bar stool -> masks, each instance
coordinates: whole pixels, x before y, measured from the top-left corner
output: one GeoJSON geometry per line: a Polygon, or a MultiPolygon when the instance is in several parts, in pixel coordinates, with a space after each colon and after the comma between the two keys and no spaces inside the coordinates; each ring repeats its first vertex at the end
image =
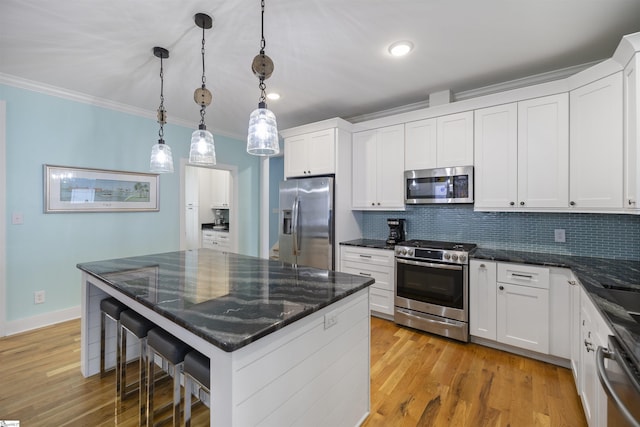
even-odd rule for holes
{"type": "Polygon", "coordinates": [[[161,328],[156,327],[150,330],[147,335],[147,360],[148,366],[146,386],[147,386],[146,397],[146,416],[147,426],[153,426],[155,412],[153,403],[154,381],[155,355],[160,356],[163,360],[169,364],[169,369],[173,368],[173,425],[177,427],[180,423],[181,407],[181,392],[180,388],[181,382],[180,374],[182,370],[185,356],[192,349],[186,344],[161,328]]]}
{"type": "Polygon", "coordinates": [[[121,343],[120,347],[121,351],[120,363],[116,381],[116,398],[118,405],[126,398],[136,391],[138,391],[140,412],[139,416],[140,424],[144,425],[146,415],[145,410],[146,372],[147,342],[147,337],[148,331],[157,326],[133,310],[129,309],[121,313],[120,319],[121,335],[121,343]],[[139,369],[138,382],[129,385],[130,390],[127,390],[126,377],[127,355],[127,333],[131,333],[138,338],[140,345],[139,369]]]}
{"type": "MultiPolygon", "coordinates": [[[[184,357],[184,365],[183,369],[184,373],[185,397],[185,406],[184,411],[185,427],[191,427],[191,399],[192,383],[194,382],[208,394],[210,394],[210,359],[197,351],[193,350],[184,357]]],[[[207,401],[206,406],[210,406],[207,401]]],[[[200,397],[198,394],[198,398],[200,401],[200,397]]]]}
{"type": "Polygon", "coordinates": [[[100,374],[102,378],[106,374],[105,367],[105,325],[106,327],[105,320],[108,318],[115,322],[116,330],[116,363],[115,368],[117,372],[117,367],[120,363],[120,319],[121,313],[127,309],[128,307],[117,300],[117,299],[111,297],[100,300],[101,320],[100,357],[100,374]]]}

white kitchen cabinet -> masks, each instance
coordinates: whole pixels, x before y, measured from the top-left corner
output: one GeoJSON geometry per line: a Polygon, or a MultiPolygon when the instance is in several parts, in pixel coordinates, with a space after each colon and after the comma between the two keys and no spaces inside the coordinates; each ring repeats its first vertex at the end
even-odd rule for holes
{"type": "Polygon", "coordinates": [[[230,172],[223,170],[215,170],[211,169],[211,185],[210,189],[211,193],[210,196],[211,208],[216,209],[229,209],[230,203],[229,199],[230,189],[229,190],[230,182],[230,172]]]}
{"type": "Polygon", "coordinates": [[[565,359],[571,359],[571,347],[572,337],[571,332],[572,310],[572,290],[578,286],[577,280],[569,269],[561,268],[549,268],[549,354],[555,356],[565,359]]]}
{"type": "Polygon", "coordinates": [[[347,246],[341,246],[341,272],[374,278],[376,282],[369,289],[371,314],[379,317],[392,318],[394,313],[395,258],[393,250],[347,246]]]}
{"type": "Polygon", "coordinates": [[[473,165],[474,157],[474,142],[473,138],[474,134],[473,111],[464,112],[437,117],[437,167],[451,167],[473,165]]]}
{"type": "Polygon", "coordinates": [[[357,133],[353,134],[353,177],[352,208],[356,210],[404,210],[404,125],[395,125],[387,127],[357,133]]]}
{"type": "Polygon", "coordinates": [[[623,72],[624,108],[623,107],[624,121],[624,194],[623,205],[626,210],[636,213],[640,212],[640,133],[639,129],[640,123],[640,53],[636,53],[631,60],[626,66],[623,72]]]}
{"type": "Polygon", "coordinates": [[[496,293],[497,289],[497,267],[495,262],[480,260],[470,260],[470,287],[469,291],[470,313],[469,311],[470,331],[471,335],[480,337],[495,341],[497,337],[496,323],[497,319],[496,293]]]}
{"type": "Polygon", "coordinates": [[[437,130],[437,120],[434,118],[413,122],[405,123],[405,170],[411,170],[428,169],[438,167],[437,160],[437,130]]]}
{"type": "Polygon", "coordinates": [[[475,151],[474,188],[475,208],[505,208],[514,207],[518,198],[518,137],[517,133],[518,127],[517,102],[481,109],[475,111],[475,151]]]}
{"type": "Polygon", "coordinates": [[[518,196],[517,205],[526,208],[564,208],[568,207],[569,169],[569,128],[568,93],[555,95],[518,102],[518,196]]]}
{"type": "Polygon", "coordinates": [[[290,137],[284,139],[285,173],[286,178],[292,177],[311,176],[330,174],[335,174],[335,129],[328,129],[290,137]]]}
{"type": "Polygon", "coordinates": [[[622,208],[623,197],[623,73],[619,72],[578,88],[570,92],[570,207],[578,209],[603,208],[622,208]]]}
{"type": "Polygon", "coordinates": [[[218,231],[210,229],[203,229],[202,232],[202,247],[212,249],[223,251],[230,251],[229,233],[228,231],[218,231]]]}
{"type": "Polygon", "coordinates": [[[475,110],[475,209],[502,210],[524,210],[544,208],[567,208],[569,189],[569,150],[568,95],[565,93],[475,110]]]}
{"type": "Polygon", "coordinates": [[[187,166],[185,169],[185,206],[198,206],[199,202],[199,167],[187,166]]]}
{"type": "Polygon", "coordinates": [[[185,211],[185,218],[186,248],[184,248],[188,250],[192,249],[196,249],[200,247],[199,220],[198,206],[186,206],[185,211]]]}
{"type": "Polygon", "coordinates": [[[596,364],[596,350],[598,346],[606,347],[608,342],[608,336],[611,332],[606,323],[586,293],[582,290],[581,301],[581,332],[582,346],[580,371],[581,375],[581,398],[586,419],[590,427],[603,426],[607,425],[606,417],[607,405],[607,398],[598,378],[596,364]]]}
{"type": "Polygon", "coordinates": [[[579,396],[581,393],[581,366],[580,362],[582,349],[582,343],[581,339],[582,335],[581,324],[580,320],[581,316],[580,312],[581,296],[582,291],[579,280],[575,279],[569,282],[571,286],[570,293],[570,314],[571,318],[570,331],[570,341],[571,367],[578,394],[579,396]]]}
{"type": "Polygon", "coordinates": [[[497,267],[497,340],[503,343],[545,354],[549,353],[549,269],[540,267],[514,264],[499,263],[497,267]]]}
{"type": "Polygon", "coordinates": [[[413,122],[405,123],[405,169],[410,170],[473,165],[474,136],[473,131],[473,112],[469,111],[413,122]]]}

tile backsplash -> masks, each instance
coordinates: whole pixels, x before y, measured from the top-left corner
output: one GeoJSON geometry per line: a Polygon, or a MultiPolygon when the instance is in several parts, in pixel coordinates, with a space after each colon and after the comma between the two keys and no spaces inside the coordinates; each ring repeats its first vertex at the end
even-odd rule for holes
{"type": "Polygon", "coordinates": [[[485,248],[540,252],[592,257],[602,257],[632,260],[640,260],[640,215],[606,214],[497,212],[474,212],[472,205],[444,205],[442,206],[408,206],[404,212],[364,212],[362,221],[363,237],[374,239],[386,239],[388,235],[387,218],[406,218],[406,239],[426,239],[475,243],[485,248]],[[566,243],[556,243],[554,239],[554,229],[564,229],[566,234],[566,243]]]}

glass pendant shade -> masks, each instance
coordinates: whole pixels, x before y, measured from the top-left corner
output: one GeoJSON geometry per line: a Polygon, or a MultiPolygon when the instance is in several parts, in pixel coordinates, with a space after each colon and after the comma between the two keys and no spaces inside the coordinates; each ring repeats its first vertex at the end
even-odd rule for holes
{"type": "Polygon", "coordinates": [[[158,143],[153,146],[152,149],[150,161],[150,171],[157,173],[173,173],[174,169],[171,148],[161,139],[158,143]]]}
{"type": "Polygon", "coordinates": [[[263,156],[271,156],[279,154],[279,144],[276,117],[271,111],[267,109],[265,103],[260,103],[258,108],[251,112],[248,132],[247,145],[247,152],[252,155],[263,156]]]}
{"type": "Polygon", "coordinates": [[[213,135],[202,126],[192,133],[189,158],[189,164],[210,165],[216,165],[216,158],[213,135]]]}

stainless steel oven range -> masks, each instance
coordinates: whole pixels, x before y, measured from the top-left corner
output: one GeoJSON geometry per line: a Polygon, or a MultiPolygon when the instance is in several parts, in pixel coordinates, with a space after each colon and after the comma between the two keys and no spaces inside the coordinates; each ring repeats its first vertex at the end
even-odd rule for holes
{"type": "Polygon", "coordinates": [[[469,340],[468,324],[469,314],[468,290],[469,282],[469,252],[475,248],[475,244],[419,240],[412,240],[399,243],[395,248],[396,273],[394,321],[398,324],[433,333],[466,342],[469,340]]]}

